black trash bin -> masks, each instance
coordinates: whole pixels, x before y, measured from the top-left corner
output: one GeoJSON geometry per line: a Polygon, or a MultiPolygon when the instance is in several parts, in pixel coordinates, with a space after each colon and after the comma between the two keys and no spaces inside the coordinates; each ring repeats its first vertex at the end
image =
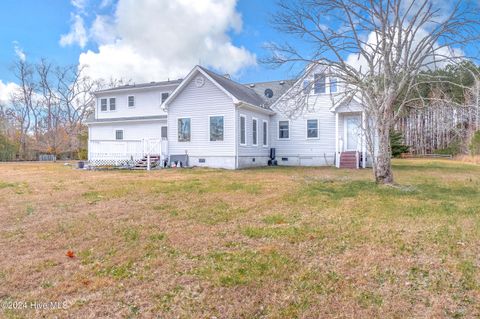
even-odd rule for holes
{"type": "Polygon", "coordinates": [[[85,165],[84,161],[79,161],[77,164],[77,168],[79,169],[83,169],[84,167],[84,163],[85,165]]]}

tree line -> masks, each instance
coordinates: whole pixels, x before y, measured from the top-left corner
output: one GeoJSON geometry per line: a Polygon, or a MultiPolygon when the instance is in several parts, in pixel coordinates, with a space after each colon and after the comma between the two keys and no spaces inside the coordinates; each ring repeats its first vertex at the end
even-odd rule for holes
{"type": "Polygon", "coordinates": [[[94,91],[117,84],[119,82],[112,80],[108,82],[103,80],[93,79],[86,74],[86,66],[71,65],[61,66],[42,58],[38,63],[30,63],[23,59],[19,59],[14,64],[12,69],[17,85],[7,101],[0,105],[0,160],[36,160],[39,154],[50,154],[58,157],[74,159],[79,158],[85,158],[87,153],[87,129],[84,123],[86,118],[93,112],[95,104],[94,91]]]}

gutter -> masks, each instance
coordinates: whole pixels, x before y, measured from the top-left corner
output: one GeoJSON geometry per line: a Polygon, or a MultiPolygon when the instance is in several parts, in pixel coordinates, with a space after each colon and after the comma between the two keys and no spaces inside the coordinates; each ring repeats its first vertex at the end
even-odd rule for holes
{"type": "Polygon", "coordinates": [[[272,110],[268,109],[267,109],[242,101],[237,101],[233,104],[239,108],[243,108],[255,111],[268,115],[274,115],[277,113],[272,110]]]}

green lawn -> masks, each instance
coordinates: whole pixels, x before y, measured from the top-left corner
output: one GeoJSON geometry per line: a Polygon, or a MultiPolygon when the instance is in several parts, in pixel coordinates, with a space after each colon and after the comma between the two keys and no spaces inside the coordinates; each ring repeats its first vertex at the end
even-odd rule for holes
{"type": "Polygon", "coordinates": [[[332,168],[267,168],[235,171],[188,169],[145,172],[133,171],[79,171],[61,164],[0,164],[0,317],[12,318],[53,317],[87,318],[102,317],[143,318],[395,318],[472,318],[480,315],[480,166],[452,161],[403,160],[393,163],[398,186],[378,186],[373,183],[370,170],[339,170],[332,168]],[[65,301],[66,309],[6,309],[14,302],[46,302],[65,301]],[[67,250],[73,250],[75,258],[66,257],[67,250]]]}

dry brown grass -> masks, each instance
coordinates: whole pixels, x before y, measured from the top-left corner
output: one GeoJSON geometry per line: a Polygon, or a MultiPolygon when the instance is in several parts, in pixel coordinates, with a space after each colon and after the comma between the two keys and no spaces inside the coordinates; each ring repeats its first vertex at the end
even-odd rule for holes
{"type": "Polygon", "coordinates": [[[455,160],[465,163],[480,164],[480,156],[478,155],[459,155],[455,157],[455,160]]]}
{"type": "Polygon", "coordinates": [[[148,172],[114,171],[80,171],[58,164],[0,164],[0,287],[1,316],[8,318],[52,317],[86,318],[107,317],[140,318],[329,318],[471,318],[480,316],[480,259],[480,167],[451,161],[402,160],[395,163],[395,173],[400,187],[379,187],[371,182],[371,172],[367,170],[351,171],[328,168],[271,168],[234,171],[191,169],[148,172]],[[67,301],[67,309],[17,310],[5,309],[13,301],[67,301]],[[75,253],[75,259],[65,256],[69,249],[75,253]]]}

